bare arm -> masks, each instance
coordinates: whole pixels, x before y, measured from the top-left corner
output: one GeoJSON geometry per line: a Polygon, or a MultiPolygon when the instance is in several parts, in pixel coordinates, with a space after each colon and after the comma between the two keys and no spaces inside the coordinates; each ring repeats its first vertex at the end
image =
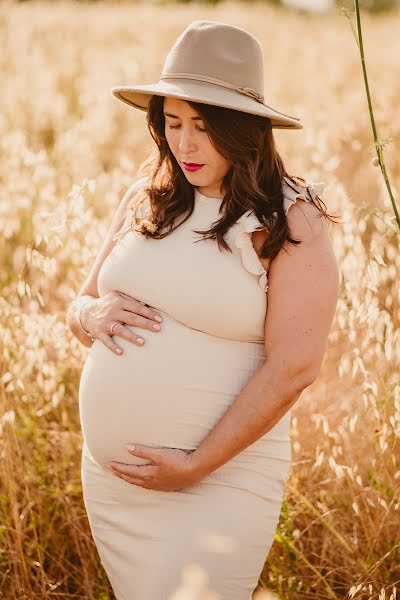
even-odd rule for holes
{"type": "Polygon", "coordinates": [[[287,219],[293,237],[303,241],[297,246],[287,243],[270,265],[269,272],[268,308],[265,323],[265,347],[266,359],[261,368],[257,370],[226,412],[196,450],[190,456],[191,468],[200,478],[218,468],[270,430],[283,416],[299,398],[303,390],[315,380],[320,370],[328,336],[336,309],[339,287],[339,274],[337,262],[331,246],[327,224],[313,205],[300,200],[288,212],[287,219]]]}

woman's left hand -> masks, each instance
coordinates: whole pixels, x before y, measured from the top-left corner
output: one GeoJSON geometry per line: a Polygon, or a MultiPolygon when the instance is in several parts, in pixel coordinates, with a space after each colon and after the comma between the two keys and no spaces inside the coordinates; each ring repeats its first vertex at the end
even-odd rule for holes
{"type": "Polygon", "coordinates": [[[187,486],[192,485],[198,481],[198,477],[195,471],[192,458],[193,451],[188,451],[172,448],[155,448],[139,444],[134,444],[134,450],[132,450],[133,445],[127,445],[126,447],[129,453],[135,456],[150,459],[153,464],[134,465],[115,461],[111,461],[108,466],[112,468],[113,473],[128,482],[148,489],[152,489],[162,491],[177,491],[187,486]]]}

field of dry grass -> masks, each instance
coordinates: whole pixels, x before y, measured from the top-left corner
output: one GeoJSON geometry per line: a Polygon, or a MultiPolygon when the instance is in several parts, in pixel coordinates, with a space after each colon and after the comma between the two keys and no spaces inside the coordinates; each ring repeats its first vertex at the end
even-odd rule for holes
{"type": "MultiPolygon", "coordinates": [[[[346,19],[337,13],[327,18],[300,15],[268,5],[226,2],[215,7],[131,5],[44,3],[0,4],[0,70],[3,84],[0,96],[0,257],[0,326],[2,345],[0,428],[0,599],[79,598],[83,600],[105,600],[113,597],[91,537],[81,493],[80,474],[81,435],[77,401],[80,372],[86,352],[65,324],[65,310],[83,281],[108,226],[111,215],[151,145],[143,114],[113,100],[109,88],[120,83],[145,83],[158,79],[164,57],[176,37],[192,19],[203,18],[219,20],[246,28],[257,36],[265,50],[266,103],[304,120],[304,130],[275,132],[278,148],[290,173],[326,183],[324,200],[330,212],[342,215],[344,223],[332,227],[331,234],[342,277],[339,303],[320,377],[303,395],[295,407],[292,424],[293,464],[276,538],[260,579],[260,588],[267,588],[283,599],[336,599],[348,597],[394,600],[400,587],[400,513],[399,240],[392,210],[378,169],[372,166],[372,137],[356,44],[346,19]]],[[[394,138],[384,154],[397,200],[400,180],[400,95],[398,18],[364,16],[363,21],[365,51],[379,136],[394,138]]]]}

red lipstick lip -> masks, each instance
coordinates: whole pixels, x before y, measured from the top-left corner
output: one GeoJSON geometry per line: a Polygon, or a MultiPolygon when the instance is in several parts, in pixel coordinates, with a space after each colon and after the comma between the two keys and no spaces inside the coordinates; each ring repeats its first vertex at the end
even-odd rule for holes
{"type": "Polygon", "coordinates": [[[194,163],[188,163],[184,161],[182,161],[186,166],[193,167],[200,166],[204,166],[204,164],[194,163]]]}

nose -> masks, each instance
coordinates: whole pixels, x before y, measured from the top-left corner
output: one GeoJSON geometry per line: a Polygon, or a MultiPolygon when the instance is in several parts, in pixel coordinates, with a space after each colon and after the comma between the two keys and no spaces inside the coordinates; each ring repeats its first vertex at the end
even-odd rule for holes
{"type": "Polygon", "coordinates": [[[193,134],[187,129],[182,128],[179,141],[179,150],[181,154],[185,156],[189,155],[196,147],[193,134]]]}

